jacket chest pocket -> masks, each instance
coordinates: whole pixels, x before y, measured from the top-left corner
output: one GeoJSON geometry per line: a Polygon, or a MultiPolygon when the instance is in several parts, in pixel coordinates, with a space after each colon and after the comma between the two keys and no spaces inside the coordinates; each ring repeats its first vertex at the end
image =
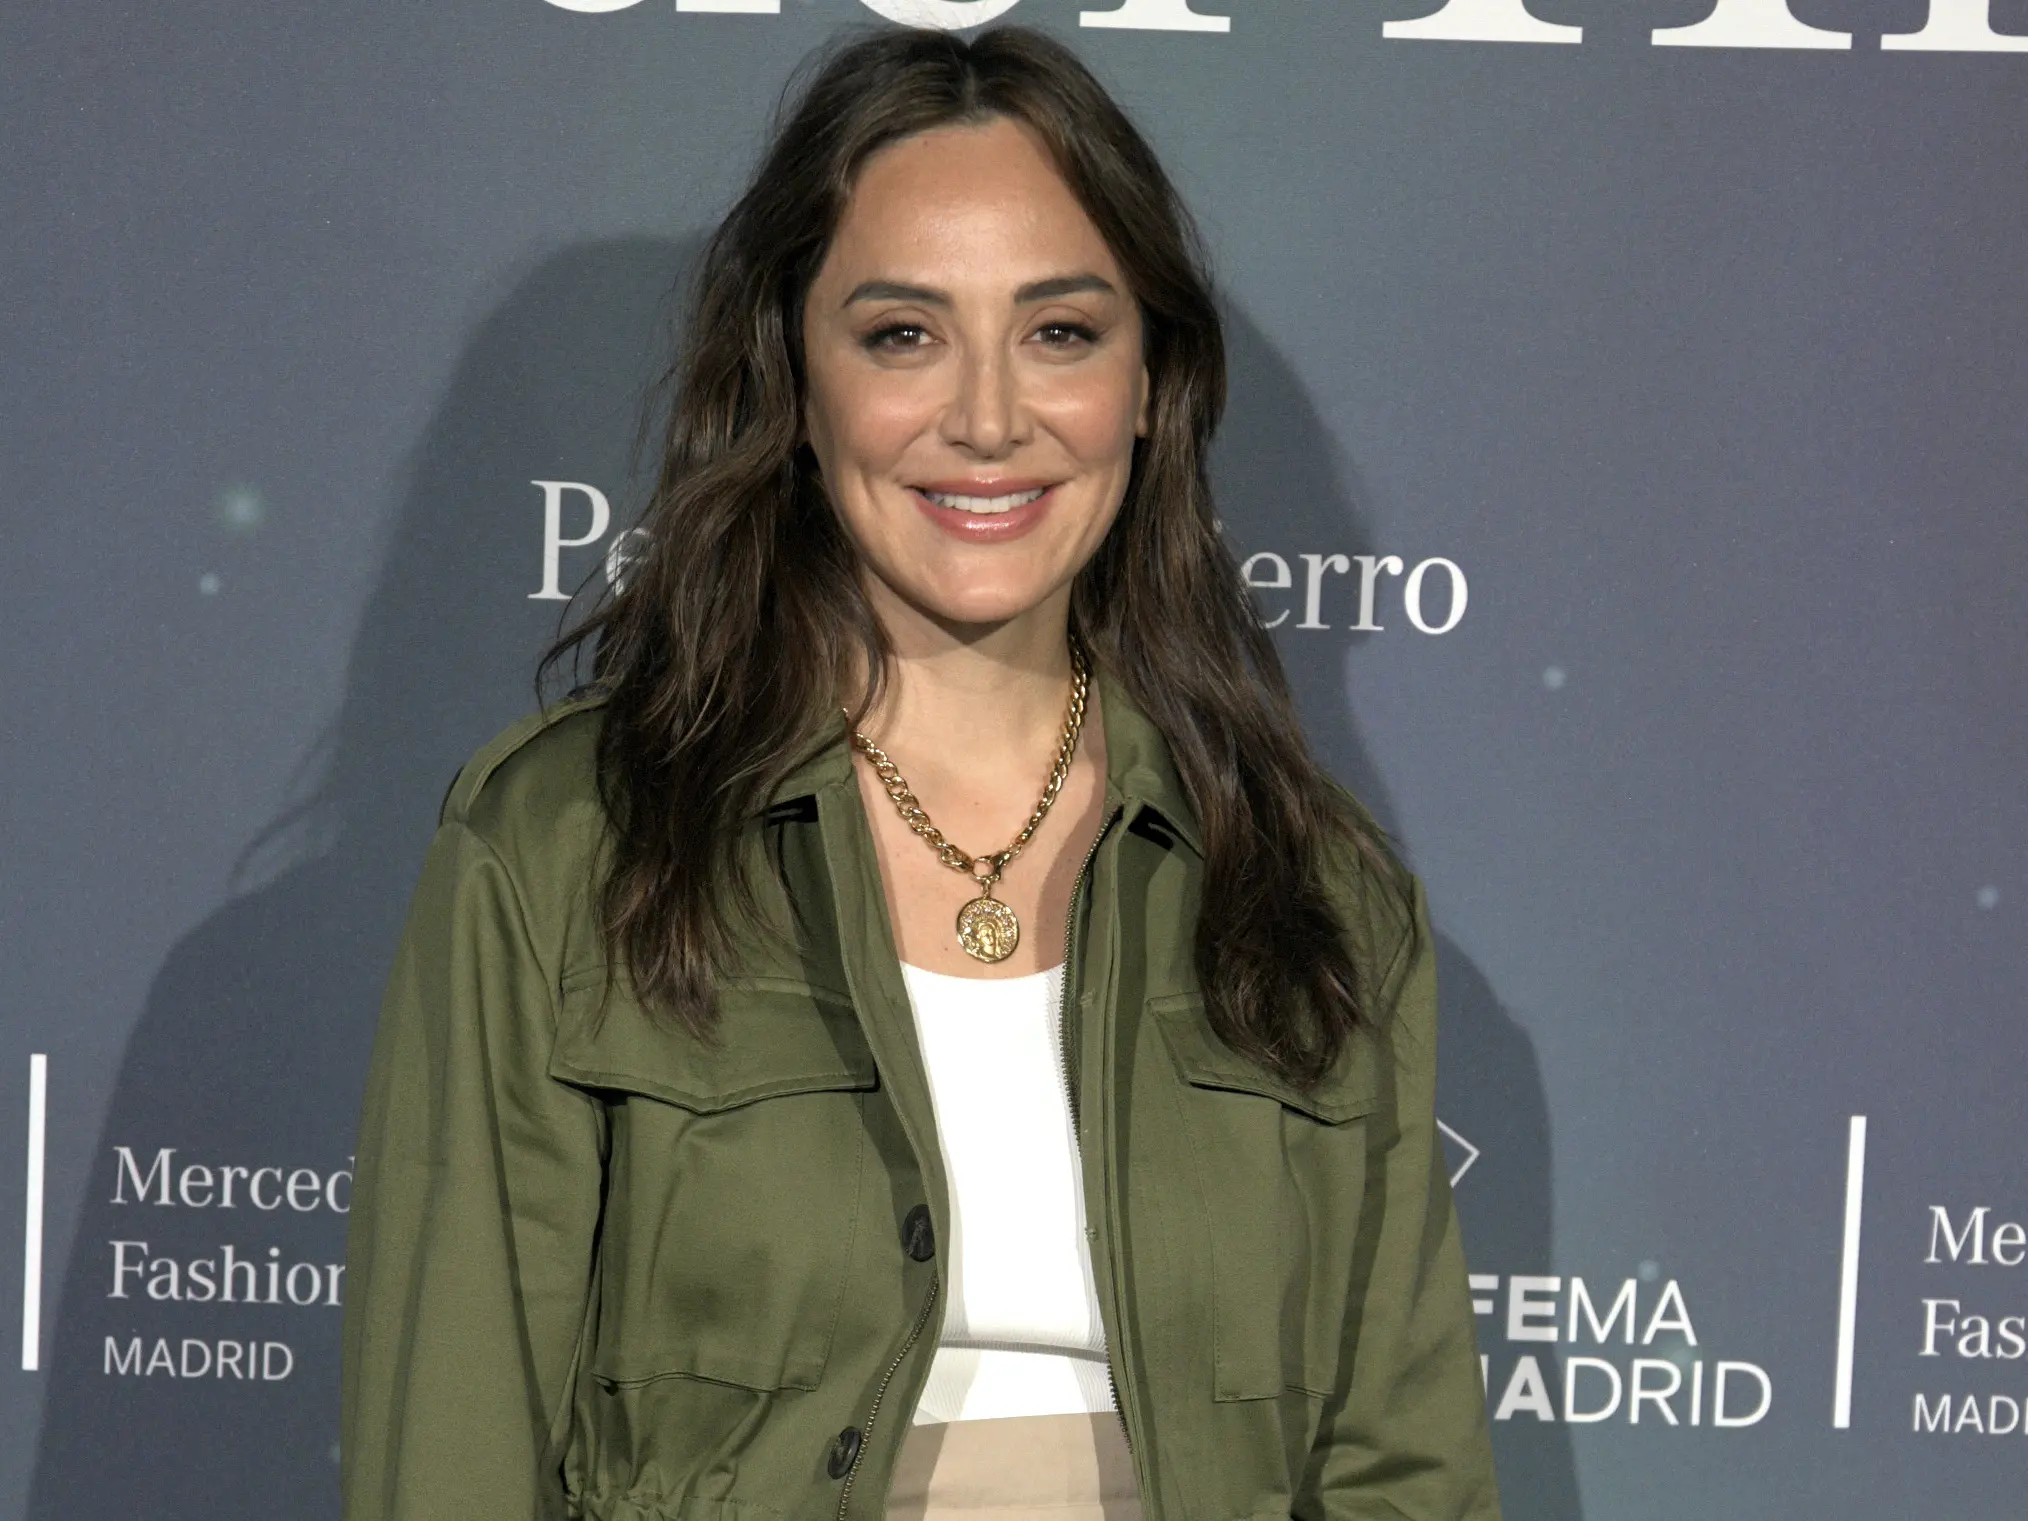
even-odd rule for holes
{"type": "Polygon", "coordinates": [[[1327,1395],[1336,1384],[1352,1291],[1357,1277],[1368,1151],[1367,1120],[1381,1100],[1371,1041],[1357,1036],[1338,1067],[1312,1091],[1297,1090],[1226,1047],[1210,1028],[1200,994],[1160,997],[1147,1004],[1181,1078],[1180,1106],[1203,1199],[1213,1296],[1214,1395],[1220,1401],[1279,1397],[1286,1388],[1327,1395]]]}
{"type": "Polygon", "coordinates": [[[608,1385],[635,1385],[666,1377],[693,1377],[760,1390],[815,1388],[821,1379],[843,1293],[862,1196],[866,1094],[878,1086],[876,1067],[847,995],[786,980],[748,979],[720,989],[720,1036],[708,1044],[655,1021],[617,985],[605,999],[603,968],[564,980],[565,1017],[550,1075],[605,1094],[613,1109],[599,1273],[600,1314],[590,1370],[608,1385]]]}

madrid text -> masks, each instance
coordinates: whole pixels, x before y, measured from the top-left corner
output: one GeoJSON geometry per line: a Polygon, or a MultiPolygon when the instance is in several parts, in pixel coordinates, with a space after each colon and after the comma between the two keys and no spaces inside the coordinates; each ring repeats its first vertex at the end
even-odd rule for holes
{"type": "Polygon", "coordinates": [[[1708,1358],[1702,1350],[1685,1295],[1677,1279],[1655,1284],[1631,1277],[1597,1290],[1581,1276],[1473,1274],[1469,1277],[1475,1314],[1492,1322],[1481,1332],[1481,1346],[1505,1345],[1481,1356],[1482,1374],[1493,1419],[1592,1424],[1615,1421],[1660,1427],[1734,1429],[1754,1426],[1767,1417],[1773,1401],[1773,1382],[1763,1367],[1750,1361],[1708,1358]],[[1569,1347],[1559,1361],[1548,1345],[1569,1347]]]}
{"type": "Polygon", "coordinates": [[[111,1204],[136,1210],[133,1227],[108,1241],[107,1301],[148,1320],[103,1337],[102,1372],[108,1376],[270,1382],[288,1379],[297,1368],[297,1355],[276,1312],[343,1308],[342,1240],[333,1240],[329,1225],[350,1211],[351,1164],[335,1168],[189,1160],[171,1146],[148,1151],[114,1146],[111,1204]],[[224,1336],[209,1322],[203,1335],[183,1334],[199,1328],[175,1321],[172,1306],[230,1306],[245,1316],[224,1336]],[[320,1219],[320,1251],[215,1238],[250,1226],[267,1234],[295,1234],[320,1219]],[[193,1244],[191,1213],[218,1227],[193,1244]]]}
{"type": "Polygon", "coordinates": [[[1991,1437],[2028,1436],[2028,1376],[2022,1376],[2028,1355],[2028,1300],[2021,1271],[2028,1263],[2028,1224],[1999,1216],[1989,1204],[1954,1209],[1946,1205],[1930,1206],[1924,1267],[1950,1271],[1950,1287],[1921,1297],[1917,1354],[1957,1373],[1970,1383],[1977,1374],[2013,1373],[2012,1389],[1920,1390],[1912,1398],[1912,1428],[1917,1434],[1991,1437]]]}

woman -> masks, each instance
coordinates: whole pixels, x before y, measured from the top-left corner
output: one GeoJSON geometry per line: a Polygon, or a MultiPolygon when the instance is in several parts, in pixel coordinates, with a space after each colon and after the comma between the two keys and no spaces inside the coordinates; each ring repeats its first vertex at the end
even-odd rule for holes
{"type": "Polygon", "coordinates": [[[482,750],[447,798],[385,1005],[365,1113],[350,1248],[343,1454],[348,1521],[826,1517],[1487,1518],[1497,1514],[1464,1264],[1433,1125],[1434,961],[1419,888],[1303,749],[1278,667],[1217,533],[1203,463],[1223,395],[1221,334],[1185,215],[1149,149],[1072,54],[1012,27],[975,38],[897,31],[837,51],[803,94],[705,256],[642,561],[625,589],[558,650],[593,649],[594,685],[482,750]]]}

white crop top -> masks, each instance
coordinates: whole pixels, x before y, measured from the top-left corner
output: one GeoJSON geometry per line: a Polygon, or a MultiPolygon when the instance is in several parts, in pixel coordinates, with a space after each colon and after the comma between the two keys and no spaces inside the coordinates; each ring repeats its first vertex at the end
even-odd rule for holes
{"type": "Polygon", "coordinates": [[[1062,967],[1006,980],[953,976],[902,965],[926,1067],[950,1190],[952,1241],[938,1243],[945,1299],[944,1331],[914,1418],[916,1424],[1112,1410],[1107,1358],[1085,1228],[1080,1170],[1060,1053],[1062,967]]]}

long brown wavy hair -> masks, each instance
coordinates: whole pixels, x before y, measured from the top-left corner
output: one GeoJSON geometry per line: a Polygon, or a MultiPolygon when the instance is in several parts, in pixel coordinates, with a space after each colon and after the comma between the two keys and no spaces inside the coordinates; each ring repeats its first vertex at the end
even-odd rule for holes
{"type": "Polygon", "coordinates": [[[648,545],[624,585],[548,651],[543,671],[590,643],[594,682],[608,694],[598,746],[599,789],[614,827],[598,902],[604,931],[641,997],[700,1036],[716,1031],[713,988],[757,902],[741,839],[779,782],[817,747],[842,739],[840,705],[863,714],[875,700],[892,652],[861,588],[860,567],[798,434],[805,394],[801,311],[861,164],[886,144],[939,127],[1010,117],[1035,131],[1120,264],[1141,312],[1152,397],[1117,522],[1073,586],[1071,626],[1097,664],[1129,693],[1166,737],[1204,839],[1207,861],[1193,956],[1211,1023],[1227,1044],[1299,1086],[1314,1085],[1364,1016],[1353,955],[1326,889],[1329,859],[1345,850],[1390,863],[1377,829],[1338,792],[1304,745],[1283,672],[1215,523],[1205,457],[1225,400],[1225,348],[1197,231],[1150,147],[1073,52],[1033,30],[1006,25],[967,40],[936,30],[891,30],[833,47],[785,98],[757,173],[703,251],[680,355],[666,376],[659,476],[642,522],[648,545]]]}

